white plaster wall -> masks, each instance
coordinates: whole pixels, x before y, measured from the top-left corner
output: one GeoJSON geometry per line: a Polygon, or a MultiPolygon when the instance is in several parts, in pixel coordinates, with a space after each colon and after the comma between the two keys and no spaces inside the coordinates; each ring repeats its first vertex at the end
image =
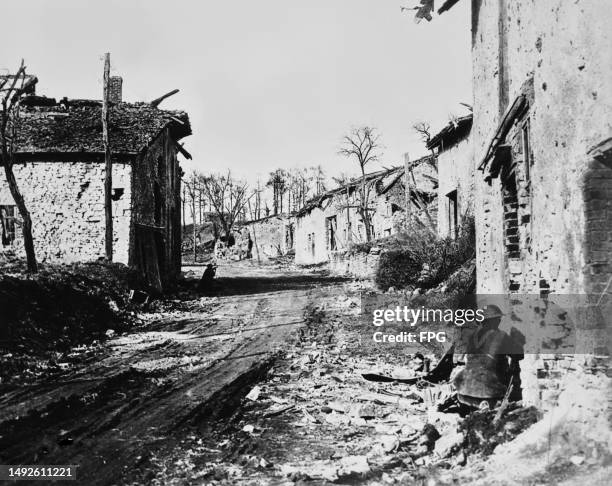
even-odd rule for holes
{"type": "Polygon", "coordinates": [[[469,136],[458,143],[438,154],[438,234],[442,237],[449,236],[448,211],[448,200],[447,195],[457,189],[459,212],[459,224],[461,224],[462,217],[467,214],[473,212],[474,196],[474,160],[471,140],[469,136]]]}

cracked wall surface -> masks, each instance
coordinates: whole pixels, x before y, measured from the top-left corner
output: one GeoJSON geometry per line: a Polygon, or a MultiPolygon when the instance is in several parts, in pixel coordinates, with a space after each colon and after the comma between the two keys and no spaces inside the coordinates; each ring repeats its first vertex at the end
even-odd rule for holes
{"type": "MultiPolygon", "coordinates": [[[[104,163],[98,162],[27,162],[14,165],[14,173],[33,221],[33,234],[37,258],[42,261],[57,262],[70,262],[94,260],[105,257],[104,169],[104,163]]],[[[128,263],[129,239],[131,212],[131,168],[129,164],[114,162],[113,167],[113,187],[123,189],[123,194],[113,204],[114,256],[116,262],[128,263]]],[[[2,247],[4,251],[14,249],[18,255],[25,256],[19,220],[17,216],[16,239],[12,247],[2,247]]],[[[0,177],[0,205],[14,205],[5,179],[0,177]]]]}
{"type": "MultiPolygon", "coordinates": [[[[504,142],[510,147],[516,187],[499,177],[492,178],[490,186],[481,172],[476,172],[477,274],[478,292],[482,294],[524,293],[593,294],[609,293],[612,255],[612,176],[609,150],[593,157],[591,149],[612,137],[612,35],[604,11],[610,8],[606,0],[549,1],[517,0],[472,0],[474,123],[472,132],[476,168],[481,163],[506,110],[520,94],[527,81],[532,80],[533,90],[527,112],[515,120],[504,142]],[[528,121],[531,162],[529,178],[525,173],[527,157],[520,134],[524,121],[528,121]]],[[[527,402],[551,405],[562,390],[562,376],[577,368],[575,356],[556,355],[543,357],[535,355],[524,360],[522,378],[527,402]]],[[[595,340],[591,352],[602,351],[595,340]]],[[[604,322],[595,325],[610,326],[604,322]]]]}

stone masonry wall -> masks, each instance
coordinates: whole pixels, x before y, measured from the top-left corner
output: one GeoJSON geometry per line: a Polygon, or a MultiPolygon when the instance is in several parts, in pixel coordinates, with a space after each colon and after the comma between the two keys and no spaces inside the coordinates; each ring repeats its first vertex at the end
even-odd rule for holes
{"type": "MultiPolygon", "coordinates": [[[[95,260],[105,255],[104,164],[100,162],[29,162],[14,165],[15,175],[33,221],[33,234],[37,258],[41,261],[58,262],[70,262],[95,260]]],[[[114,260],[128,264],[129,233],[131,210],[131,166],[125,163],[113,163],[113,187],[124,191],[113,204],[114,226],[114,260]]],[[[15,205],[3,176],[0,180],[0,205],[15,205]]],[[[14,248],[19,255],[25,256],[20,224],[17,226],[14,248]]],[[[9,247],[0,248],[6,251],[9,247]]]]}
{"type": "Polygon", "coordinates": [[[238,236],[236,242],[237,245],[248,248],[248,240],[252,240],[252,258],[256,259],[259,251],[259,258],[264,260],[284,255],[293,248],[293,243],[295,236],[293,228],[293,235],[291,228],[294,224],[294,218],[281,215],[269,217],[242,225],[237,230],[238,236]]]}
{"type": "Polygon", "coordinates": [[[328,268],[332,274],[343,276],[350,276],[358,279],[373,280],[375,276],[380,256],[380,252],[372,253],[336,251],[331,253],[328,268]]]}
{"type": "MultiPolygon", "coordinates": [[[[307,214],[296,218],[295,235],[295,262],[300,265],[318,264],[323,263],[328,261],[328,255],[326,233],[325,229],[327,213],[321,208],[318,207],[313,209],[307,214]]],[[[339,221],[337,226],[341,228],[339,221]]]]}
{"type": "MultiPolygon", "coordinates": [[[[365,228],[360,216],[355,208],[346,209],[346,205],[356,205],[354,197],[347,199],[346,194],[340,194],[323,203],[323,207],[314,208],[309,213],[296,218],[295,235],[296,264],[317,264],[330,261],[332,251],[346,251],[352,243],[362,243],[366,241],[365,228]],[[328,218],[335,218],[336,238],[336,249],[330,248],[328,218]]],[[[376,237],[384,235],[384,229],[389,229],[391,235],[395,232],[397,222],[392,213],[390,203],[384,195],[377,197],[376,204],[377,209],[372,218],[372,223],[376,237]]]]}
{"type": "Polygon", "coordinates": [[[474,200],[474,177],[473,150],[470,137],[462,139],[456,144],[438,153],[438,234],[442,237],[450,236],[448,217],[449,203],[448,194],[456,190],[458,199],[458,224],[461,224],[462,217],[473,212],[474,200]]]}
{"type": "MultiPolygon", "coordinates": [[[[573,1],[557,0],[472,0],[472,11],[474,113],[473,140],[476,166],[482,161],[503,113],[532,79],[533,91],[529,110],[520,121],[528,123],[530,153],[524,153],[524,141],[517,139],[521,127],[515,125],[507,138],[517,165],[516,188],[503,187],[498,177],[489,186],[481,173],[476,172],[477,276],[479,293],[533,293],[582,294],[603,292],[609,282],[612,257],[612,219],[610,205],[611,163],[591,157],[591,148],[612,137],[612,47],[612,35],[604,12],[610,8],[606,0],[573,1]],[[524,168],[530,163],[528,180],[524,168]]],[[[522,363],[522,380],[526,402],[550,407],[563,387],[563,376],[586,363],[584,357],[557,355],[549,356],[529,355],[522,363]]]]}

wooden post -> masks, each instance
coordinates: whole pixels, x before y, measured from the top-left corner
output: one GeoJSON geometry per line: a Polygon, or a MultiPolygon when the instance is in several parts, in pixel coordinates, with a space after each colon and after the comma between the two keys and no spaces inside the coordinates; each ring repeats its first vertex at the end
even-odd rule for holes
{"type": "Polygon", "coordinates": [[[112,206],[112,160],[108,134],[109,114],[108,110],[109,96],[110,58],[110,53],[106,53],[104,61],[103,90],[102,113],[102,134],[105,157],[105,178],[104,182],[105,212],[105,242],[106,258],[110,263],[113,259],[113,229],[112,206]]]}
{"type": "Polygon", "coordinates": [[[186,201],[186,190],[185,186],[186,184],[184,180],[183,182],[183,196],[181,201],[182,207],[182,217],[183,229],[182,227],[183,233],[183,237],[186,229],[186,207],[185,209],[186,201]]]}
{"type": "Polygon", "coordinates": [[[410,171],[410,161],[409,154],[405,152],[404,156],[405,174],[405,210],[406,214],[405,229],[407,232],[409,229],[410,222],[411,216],[411,194],[410,171]]]}
{"type": "MultiPolygon", "coordinates": [[[[258,265],[261,265],[261,262],[260,255],[257,242],[255,229],[255,225],[252,225],[253,239],[253,241],[255,248],[257,259],[258,265]]],[[[251,204],[250,199],[248,201],[249,209],[251,208],[251,204]]]]}
{"type": "Polygon", "coordinates": [[[193,252],[194,264],[197,263],[197,231],[196,226],[197,222],[196,217],[196,196],[195,192],[196,182],[196,176],[195,171],[192,175],[192,186],[191,190],[192,204],[192,211],[193,245],[193,252]]]}
{"type": "Polygon", "coordinates": [[[352,241],[352,227],[350,217],[350,187],[347,183],[346,195],[347,199],[346,216],[346,221],[347,235],[346,242],[347,248],[349,245],[352,241]]]}

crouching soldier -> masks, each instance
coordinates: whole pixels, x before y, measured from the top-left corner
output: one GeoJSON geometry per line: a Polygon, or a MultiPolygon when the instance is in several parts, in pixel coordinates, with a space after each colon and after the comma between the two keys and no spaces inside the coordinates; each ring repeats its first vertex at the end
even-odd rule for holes
{"type": "Polygon", "coordinates": [[[198,284],[198,290],[206,290],[210,289],[213,283],[216,272],[216,265],[210,262],[206,267],[200,280],[198,284]]]}
{"type": "Polygon", "coordinates": [[[498,329],[503,315],[499,307],[492,304],[483,309],[484,319],[479,326],[468,339],[466,353],[466,361],[465,368],[456,374],[453,381],[454,385],[457,390],[457,397],[460,403],[475,408],[483,407],[483,401],[491,408],[504,397],[510,385],[512,385],[512,392],[509,399],[516,400],[520,399],[520,371],[518,363],[523,357],[523,347],[506,333],[498,329]]]}

